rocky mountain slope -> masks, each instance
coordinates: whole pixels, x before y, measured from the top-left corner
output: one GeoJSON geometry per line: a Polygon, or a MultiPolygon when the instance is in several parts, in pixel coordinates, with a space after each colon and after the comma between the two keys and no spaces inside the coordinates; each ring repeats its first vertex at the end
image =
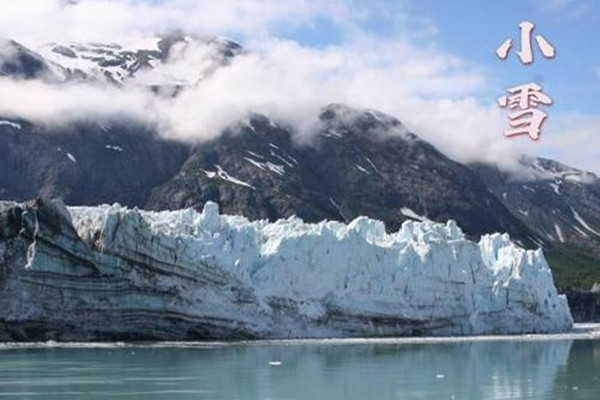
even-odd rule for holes
{"type": "Polygon", "coordinates": [[[187,159],[189,152],[188,146],[159,139],[155,133],[141,126],[124,123],[115,126],[93,123],[78,123],[57,131],[51,127],[35,126],[25,121],[0,120],[0,198],[20,201],[41,196],[49,198],[59,197],[64,199],[70,204],[95,204],[119,202],[123,204],[141,206],[145,203],[153,188],[170,179],[187,159]]]}
{"type": "Polygon", "coordinates": [[[528,234],[526,227],[510,214],[470,169],[447,158],[432,146],[406,131],[398,120],[376,112],[352,109],[342,105],[331,105],[323,110],[321,117],[322,126],[314,142],[307,145],[295,145],[288,129],[275,125],[265,118],[258,117],[212,142],[195,146],[190,157],[174,177],[154,190],[146,205],[153,209],[199,208],[208,200],[220,202],[225,212],[245,215],[252,218],[277,218],[297,215],[308,221],[333,219],[347,222],[362,214],[383,220],[390,229],[396,229],[407,219],[444,221],[453,218],[470,234],[476,235],[496,231],[509,231],[522,240],[527,240],[528,234]]]}
{"type": "Polygon", "coordinates": [[[264,221],[251,223],[239,216],[221,216],[215,203],[207,202],[201,214],[191,210],[156,213],[129,210],[116,206],[66,209],[61,202],[37,201],[26,206],[0,203],[0,340],[36,341],[41,340],[176,340],[423,335],[452,335],[567,331],[573,322],[565,297],[557,294],[550,271],[541,251],[526,251],[511,243],[507,235],[484,235],[478,244],[468,241],[453,221],[444,224],[406,222],[397,233],[387,234],[381,222],[362,217],[346,225],[335,221],[309,225],[294,217],[271,224],[264,221]]]}
{"type": "Polygon", "coordinates": [[[524,168],[531,171],[532,178],[524,180],[515,178],[488,165],[475,165],[474,169],[500,201],[516,216],[527,222],[540,240],[540,245],[547,243],[574,243],[596,247],[596,253],[600,256],[600,231],[594,228],[600,226],[600,179],[591,173],[568,167],[552,160],[524,157],[522,161],[524,168]]]}

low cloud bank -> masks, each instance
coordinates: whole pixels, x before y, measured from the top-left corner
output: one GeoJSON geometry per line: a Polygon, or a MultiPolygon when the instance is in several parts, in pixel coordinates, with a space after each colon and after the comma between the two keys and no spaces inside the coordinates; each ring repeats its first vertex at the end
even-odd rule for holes
{"type": "Polygon", "coordinates": [[[158,125],[161,133],[167,137],[193,142],[209,140],[221,134],[230,124],[247,119],[253,113],[264,114],[275,122],[291,126],[300,141],[310,140],[321,108],[329,103],[344,103],[356,107],[377,109],[400,119],[408,129],[433,143],[451,157],[465,162],[482,161],[509,163],[515,161],[516,149],[500,135],[503,122],[501,113],[493,106],[482,106],[468,94],[484,86],[486,79],[480,72],[447,55],[440,55],[433,49],[416,48],[406,41],[382,41],[376,38],[366,38],[354,44],[316,49],[302,46],[295,42],[275,39],[249,44],[248,48],[225,65],[219,65],[215,47],[202,42],[195,42],[172,53],[169,61],[152,70],[142,71],[120,88],[107,84],[76,82],[55,84],[36,80],[15,80],[0,77],[0,114],[22,118],[45,124],[60,125],[79,119],[104,119],[125,116],[158,125]],[[146,85],[178,83],[186,87],[176,96],[156,96],[146,85]]]}
{"type": "MultiPolygon", "coordinates": [[[[167,137],[192,142],[214,139],[230,124],[246,120],[251,113],[262,113],[277,123],[291,126],[298,141],[310,140],[321,108],[331,103],[344,103],[355,107],[376,109],[398,118],[405,126],[452,158],[462,162],[490,162],[512,171],[519,170],[518,160],[522,149],[532,149],[525,141],[507,140],[502,134],[506,127],[506,116],[489,93],[490,77],[479,68],[440,49],[431,38],[434,30],[430,22],[410,17],[401,1],[385,18],[394,18],[398,26],[412,26],[418,21],[418,29],[383,37],[364,29],[364,22],[383,17],[374,13],[375,7],[364,8],[342,0],[325,2],[301,0],[286,2],[263,0],[248,2],[225,0],[221,2],[178,0],[167,2],[96,0],[70,1],[48,0],[23,0],[8,7],[0,16],[0,35],[21,40],[32,49],[48,41],[89,40],[119,42],[121,38],[179,30],[197,34],[235,35],[244,38],[244,51],[222,67],[215,47],[199,42],[171,52],[169,61],[150,71],[140,72],[122,88],[104,84],[29,81],[0,78],[0,115],[28,119],[38,123],[60,125],[78,119],[101,119],[126,117],[157,125],[159,132],[167,137]],[[345,34],[345,39],[336,45],[303,45],[294,40],[282,38],[282,30],[309,28],[323,19],[345,34]],[[176,97],[158,96],[146,88],[148,84],[159,84],[166,80],[186,86],[176,97]]],[[[579,136],[590,137],[591,124],[579,124],[579,136]]],[[[572,144],[567,155],[574,157],[581,153],[581,146],[572,144]]],[[[580,159],[564,160],[581,165],[580,159]]],[[[597,164],[589,163],[584,167],[599,168],[597,164]]],[[[561,146],[555,140],[547,146],[561,146]]],[[[585,120],[593,124],[597,122],[594,118],[585,120]]]]}

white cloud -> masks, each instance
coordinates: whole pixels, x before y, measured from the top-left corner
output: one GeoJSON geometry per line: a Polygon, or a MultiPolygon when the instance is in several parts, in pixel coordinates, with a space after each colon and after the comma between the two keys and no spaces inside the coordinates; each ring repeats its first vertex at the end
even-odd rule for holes
{"type": "Polygon", "coordinates": [[[84,84],[64,84],[59,86],[39,81],[16,81],[11,79],[0,77],[0,114],[6,117],[24,119],[47,125],[59,125],[84,118],[89,119],[105,119],[125,117],[142,121],[153,122],[153,114],[147,111],[156,108],[156,100],[145,91],[132,89],[128,90],[123,90],[84,84]]]}
{"type": "Polygon", "coordinates": [[[227,34],[266,35],[274,29],[284,24],[291,27],[309,24],[317,16],[327,16],[330,20],[344,19],[349,10],[341,0],[318,1],[302,0],[258,0],[250,1],[228,0],[211,1],[207,0],[180,0],[158,1],[123,0],[87,0],[75,1],[53,0],[20,0],[3,3],[0,15],[0,36],[15,38],[23,41],[74,40],[96,40],[119,39],[132,34],[151,34],[179,29],[189,33],[204,34],[227,34]]]}
{"type": "Polygon", "coordinates": [[[544,153],[558,158],[563,163],[596,173],[600,172],[600,149],[596,144],[600,135],[600,116],[596,115],[588,115],[577,113],[562,114],[550,115],[549,120],[548,129],[539,142],[522,146],[522,150],[532,153],[544,153]]]}
{"type": "MultiPolygon", "coordinates": [[[[408,128],[435,145],[452,158],[466,162],[489,161],[508,167],[514,166],[520,144],[502,136],[507,121],[504,113],[491,101],[486,105],[474,99],[488,84],[488,77],[477,67],[449,54],[433,44],[423,46],[423,34],[427,39],[435,29],[427,20],[420,21],[416,42],[414,35],[401,27],[393,39],[372,35],[361,24],[379,16],[373,14],[377,8],[356,8],[348,1],[266,0],[242,2],[234,0],[212,1],[171,0],[150,3],[130,0],[83,0],[75,6],[64,7],[64,2],[56,0],[21,0],[10,5],[0,16],[0,35],[19,38],[31,43],[52,40],[80,39],[111,40],[174,29],[198,33],[224,34],[237,33],[247,38],[246,45],[249,51],[173,99],[158,98],[135,86],[120,90],[88,85],[70,85],[60,88],[38,82],[18,83],[0,78],[0,113],[21,116],[41,122],[58,124],[78,118],[106,118],[127,113],[136,118],[159,124],[164,135],[190,141],[207,140],[216,136],[231,123],[246,118],[250,112],[263,113],[276,121],[292,124],[299,135],[309,135],[321,107],[330,103],[344,102],[354,106],[378,109],[399,118],[408,128]],[[348,36],[341,45],[316,48],[303,46],[294,41],[278,39],[276,33],[285,24],[298,27],[312,24],[315,19],[325,16],[348,36]]],[[[190,62],[210,68],[211,48],[200,46],[190,48],[157,73],[188,76],[201,68],[190,68],[190,62]]],[[[414,24],[400,3],[392,16],[398,24],[414,24]]]]}
{"type": "Polygon", "coordinates": [[[543,12],[554,15],[562,19],[574,19],[583,17],[589,15],[594,7],[592,2],[585,0],[531,0],[532,5],[543,12]]]}

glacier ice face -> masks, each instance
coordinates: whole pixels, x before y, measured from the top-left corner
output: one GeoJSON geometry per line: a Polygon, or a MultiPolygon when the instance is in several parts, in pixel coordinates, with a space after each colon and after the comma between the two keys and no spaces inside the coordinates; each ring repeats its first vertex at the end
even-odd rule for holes
{"type": "Polygon", "coordinates": [[[502,333],[553,332],[568,330],[573,323],[565,296],[558,295],[542,251],[527,251],[513,244],[507,234],[485,235],[478,244],[467,240],[456,223],[405,222],[399,231],[387,234],[383,223],[362,216],[347,224],[329,221],[310,225],[295,217],[275,222],[249,221],[243,217],[220,215],[217,204],[208,202],[201,213],[191,210],[151,212],[114,206],[62,208],[56,203],[41,202],[23,210],[21,234],[9,240],[0,238],[0,250],[13,255],[0,257],[5,271],[0,281],[6,295],[0,302],[0,321],[5,321],[5,336],[30,338],[31,324],[42,337],[61,340],[117,338],[202,339],[326,337],[330,336],[457,335],[502,333]],[[14,249],[28,248],[20,257],[14,249]]]}

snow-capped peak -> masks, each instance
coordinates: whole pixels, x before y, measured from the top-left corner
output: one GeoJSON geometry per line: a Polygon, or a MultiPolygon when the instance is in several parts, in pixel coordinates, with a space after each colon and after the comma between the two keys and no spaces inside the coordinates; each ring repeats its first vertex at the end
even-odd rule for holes
{"type": "Polygon", "coordinates": [[[170,36],[166,37],[151,37],[135,39],[128,39],[118,43],[81,42],[51,43],[43,45],[35,50],[60,71],[64,79],[92,80],[121,85],[132,83],[143,86],[154,87],[193,84],[223,65],[242,48],[237,44],[224,39],[186,36],[170,36]]]}
{"type": "Polygon", "coordinates": [[[133,76],[140,69],[152,66],[151,62],[160,61],[161,53],[158,47],[159,38],[152,38],[144,40],[121,44],[105,43],[78,43],[72,42],[61,44],[53,43],[42,46],[38,50],[46,59],[64,68],[67,74],[84,79],[90,78],[103,79],[114,82],[121,83],[128,77],[133,76]]]}

